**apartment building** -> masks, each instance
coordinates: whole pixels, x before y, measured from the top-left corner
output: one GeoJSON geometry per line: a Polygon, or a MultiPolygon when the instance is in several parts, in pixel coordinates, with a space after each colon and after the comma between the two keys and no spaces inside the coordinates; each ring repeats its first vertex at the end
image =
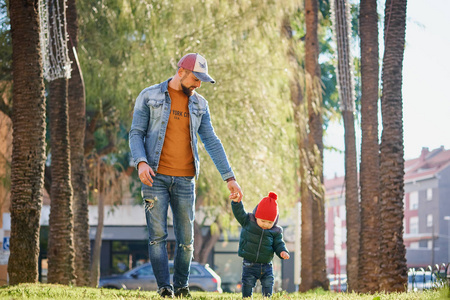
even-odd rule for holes
{"type": "MultiPolygon", "coordinates": [[[[441,147],[431,151],[427,148],[423,148],[419,157],[405,161],[404,190],[404,241],[406,248],[407,267],[423,267],[450,262],[450,151],[441,147]]],[[[326,196],[326,246],[327,270],[329,274],[346,273],[346,245],[345,180],[343,176],[325,180],[326,196]]]]}

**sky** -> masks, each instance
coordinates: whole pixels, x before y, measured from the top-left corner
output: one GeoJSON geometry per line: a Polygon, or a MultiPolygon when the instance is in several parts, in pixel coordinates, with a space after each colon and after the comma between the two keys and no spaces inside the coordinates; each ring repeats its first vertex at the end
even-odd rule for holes
{"type": "MultiPolygon", "coordinates": [[[[422,147],[427,147],[431,150],[442,146],[446,149],[450,149],[450,30],[450,18],[448,14],[450,10],[450,0],[408,0],[407,7],[406,40],[403,65],[403,84],[402,88],[403,104],[404,156],[406,160],[415,158],[420,155],[422,147]]],[[[329,178],[345,175],[344,160],[344,154],[325,150],[324,155],[324,177],[329,178]]],[[[334,147],[344,151],[344,131],[343,124],[334,123],[327,130],[324,139],[325,145],[334,147]]],[[[359,166],[361,133],[359,126],[356,130],[358,161],[359,166]]],[[[383,55],[381,46],[379,56],[383,55]]],[[[381,119],[379,132],[381,136],[381,119]]],[[[383,35],[382,29],[378,34],[383,35]]]]}

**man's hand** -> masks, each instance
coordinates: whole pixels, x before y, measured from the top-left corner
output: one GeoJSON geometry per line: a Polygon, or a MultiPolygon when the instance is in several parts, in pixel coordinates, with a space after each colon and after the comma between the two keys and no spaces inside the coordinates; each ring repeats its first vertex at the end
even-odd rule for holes
{"type": "Polygon", "coordinates": [[[284,259],[289,259],[290,257],[290,256],[286,251],[282,251],[280,254],[280,256],[284,259]]]}
{"type": "Polygon", "coordinates": [[[149,186],[152,186],[153,180],[152,176],[155,176],[155,174],[151,167],[145,162],[140,162],[138,165],[138,172],[141,182],[149,186]]]}
{"type": "Polygon", "coordinates": [[[231,199],[235,202],[239,202],[242,200],[243,194],[241,188],[237,182],[236,180],[229,180],[231,181],[227,182],[227,188],[229,189],[230,193],[230,199],[231,199]]]}

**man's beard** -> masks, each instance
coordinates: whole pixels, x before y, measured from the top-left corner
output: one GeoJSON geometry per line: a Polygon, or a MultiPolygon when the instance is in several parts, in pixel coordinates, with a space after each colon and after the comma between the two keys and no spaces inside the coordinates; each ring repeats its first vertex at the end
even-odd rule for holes
{"type": "Polygon", "coordinates": [[[189,97],[193,95],[194,94],[194,90],[192,90],[188,87],[186,87],[182,82],[181,85],[183,93],[189,97]]]}

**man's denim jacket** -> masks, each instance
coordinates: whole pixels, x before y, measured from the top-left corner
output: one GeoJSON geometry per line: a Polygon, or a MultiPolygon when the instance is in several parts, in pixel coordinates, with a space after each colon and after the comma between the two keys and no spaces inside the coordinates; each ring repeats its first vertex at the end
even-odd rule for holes
{"type": "MultiPolygon", "coordinates": [[[[144,89],[136,99],[131,129],[129,135],[129,144],[136,169],[140,162],[145,161],[157,173],[162,148],[164,143],[165,135],[170,113],[171,101],[168,91],[168,83],[171,79],[144,89]]],[[[188,107],[190,116],[190,126],[191,146],[194,157],[196,176],[198,178],[200,167],[197,142],[197,132],[204,144],[207,151],[224,180],[234,176],[223,147],[222,143],[215,133],[211,121],[207,100],[197,93],[194,93],[189,99],[188,107]]]]}

